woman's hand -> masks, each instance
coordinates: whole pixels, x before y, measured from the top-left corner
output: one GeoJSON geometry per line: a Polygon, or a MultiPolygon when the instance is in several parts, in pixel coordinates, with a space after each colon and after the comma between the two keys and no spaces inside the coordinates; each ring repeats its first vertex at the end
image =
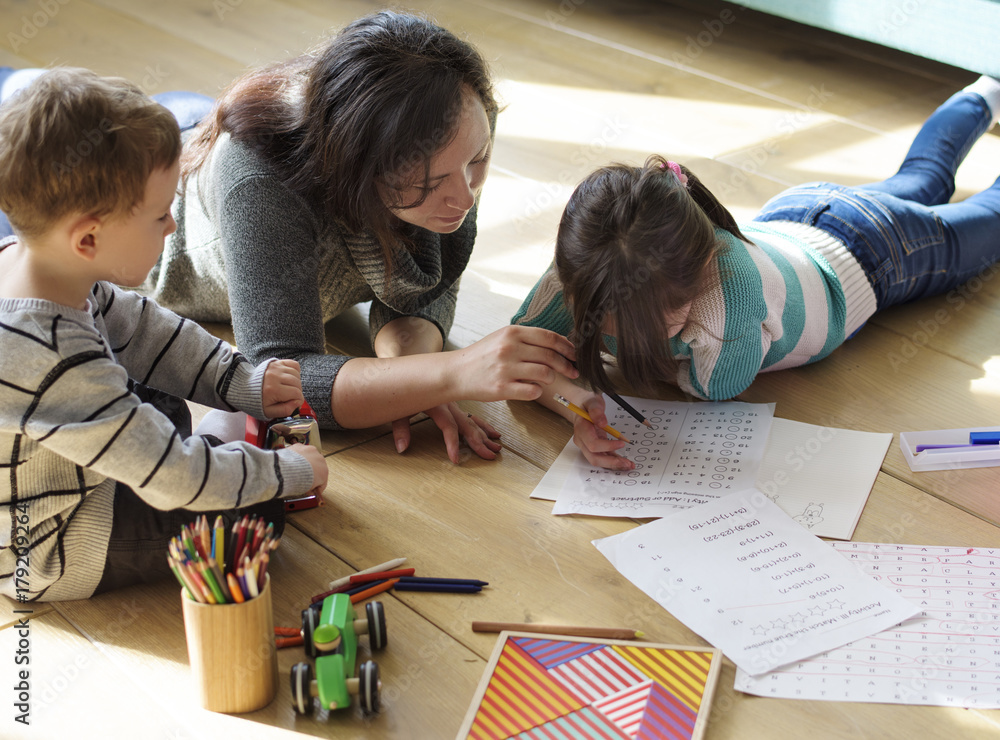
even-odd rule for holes
{"type": "Polygon", "coordinates": [[[589,463],[594,466],[613,470],[628,471],[633,470],[635,466],[634,462],[616,453],[628,444],[621,440],[610,438],[602,429],[609,424],[606,417],[604,397],[599,394],[591,394],[579,404],[590,415],[593,423],[573,413],[574,442],[580,449],[589,463]]]}
{"type": "Polygon", "coordinates": [[[555,332],[540,328],[511,325],[498,330],[469,346],[454,353],[458,359],[455,381],[458,387],[457,398],[487,401],[502,400],[537,400],[543,391],[543,386],[549,385],[560,375],[573,379],[580,375],[572,362],[575,358],[575,348],[567,338],[555,332]]]}
{"type": "Polygon", "coordinates": [[[301,386],[300,367],[297,361],[286,359],[278,359],[270,362],[265,370],[262,386],[262,403],[265,416],[269,419],[289,416],[303,404],[304,398],[301,386]]]}
{"type": "MultiPolygon", "coordinates": [[[[486,421],[463,411],[453,402],[424,411],[442,431],[449,459],[457,465],[460,461],[460,443],[463,438],[474,453],[483,459],[494,460],[502,447],[499,442],[500,433],[486,421]]],[[[397,451],[401,453],[408,448],[411,438],[409,419],[401,419],[393,422],[393,433],[397,451]]]]}

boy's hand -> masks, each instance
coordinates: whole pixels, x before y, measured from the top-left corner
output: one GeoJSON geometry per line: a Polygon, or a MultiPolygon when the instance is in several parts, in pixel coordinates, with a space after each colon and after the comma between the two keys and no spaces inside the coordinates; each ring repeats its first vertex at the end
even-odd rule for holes
{"type": "Polygon", "coordinates": [[[318,494],[322,494],[326,487],[328,482],[329,469],[326,464],[323,456],[314,446],[296,443],[287,448],[295,452],[305,458],[311,464],[313,471],[313,486],[310,490],[307,495],[318,494]]]}
{"type": "Polygon", "coordinates": [[[280,359],[270,362],[264,373],[263,382],[262,403],[265,416],[270,419],[289,416],[302,405],[304,398],[302,391],[299,365],[295,360],[280,359]]]}

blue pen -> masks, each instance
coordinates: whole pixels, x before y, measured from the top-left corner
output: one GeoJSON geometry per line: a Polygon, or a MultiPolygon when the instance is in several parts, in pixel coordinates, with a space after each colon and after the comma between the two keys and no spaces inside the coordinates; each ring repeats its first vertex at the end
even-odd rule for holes
{"type": "Polygon", "coordinates": [[[960,444],[928,444],[916,445],[915,449],[917,453],[926,451],[931,452],[937,452],[953,450],[968,449],[976,448],[980,450],[984,448],[984,444],[960,444]]]}

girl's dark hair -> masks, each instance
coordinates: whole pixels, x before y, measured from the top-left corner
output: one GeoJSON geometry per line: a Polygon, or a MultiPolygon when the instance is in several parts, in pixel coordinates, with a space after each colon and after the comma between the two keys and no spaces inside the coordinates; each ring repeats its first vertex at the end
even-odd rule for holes
{"type": "Polygon", "coordinates": [[[600,357],[604,346],[602,331],[613,325],[620,371],[636,393],[652,394],[659,383],[676,379],[677,363],[669,349],[664,317],[681,309],[718,279],[716,260],[720,247],[713,232],[717,226],[745,240],[732,215],[688,168],[680,166],[686,186],[661,157],[654,154],[640,167],[613,164],[594,171],[575,189],[562,215],[556,239],[555,266],[574,320],[573,338],[580,375],[599,391],[614,390],[600,357]]]}
{"type": "MultiPolygon", "coordinates": [[[[491,121],[498,109],[487,64],[473,46],[422,17],[383,10],[352,22],[325,44],[297,58],[249,73],[234,82],[186,145],[182,173],[186,177],[203,165],[213,144],[223,132],[260,152],[287,186],[307,200],[324,221],[338,224],[353,233],[374,232],[389,266],[396,244],[408,245],[399,221],[386,206],[379,191],[388,178],[424,185],[429,177],[430,159],[455,136],[465,94],[470,89],[482,103],[491,121]]],[[[424,200],[420,201],[393,206],[414,207],[424,200]]]]}

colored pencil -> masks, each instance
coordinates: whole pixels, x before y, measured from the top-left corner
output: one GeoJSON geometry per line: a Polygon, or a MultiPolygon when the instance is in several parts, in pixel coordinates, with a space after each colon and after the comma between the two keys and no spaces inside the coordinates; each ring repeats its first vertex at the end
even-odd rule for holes
{"type": "Polygon", "coordinates": [[[258,589],[259,591],[263,590],[265,584],[267,567],[269,562],[269,556],[267,552],[263,552],[259,554],[260,558],[260,564],[258,570],[258,589]]]}
{"type": "Polygon", "coordinates": [[[238,566],[242,558],[242,552],[245,544],[247,529],[248,516],[244,515],[239,524],[236,547],[233,553],[234,561],[234,567],[238,566]]]}
{"type": "Polygon", "coordinates": [[[353,588],[352,584],[348,583],[313,596],[311,599],[311,603],[315,603],[324,599],[328,596],[338,593],[345,592],[353,588]]]}
{"type": "Polygon", "coordinates": [[[342,592],[352,596],[357,593],[365,591],[373,587],[382,585],[391,579],[382,579],[380,580],[365,583],[353,584],[342,592]]]}
{"type": "MultiPolygon", "coordinates": [[[[554,398],[558,403],[564,406],[582,418],[592,423],[594,423],[590,416],[585,410],[569,401],[561,395],[556,394],[554,398]]],[[[620,432],[609,425],[605,425],[602,429],[616,438],[631,444],[633,443],[620,432]]]]}
{"type": "Polygon", "coordinates": [[[179,568],[172,559],[168,557],[168,564],[175,576],[190,599],[197,601],[192,590],[182,575],[179,568]]]}
{"type": "Polygon", "coordinates": [[[258,519],[252,535],[252,543],[249,547],[250,552],[257,552],[261,542],[263,540],[265,527],[263,520],[258,519]]]}
{"type": "Polygon", "coordinates": [[[172,538],[168,543],[168,565],[191,599],[204,603],[239,603],[259,595],[266,583],[270,554],[278,545],[279,540],[273,538],[273,523],[265,525],[264,520],[244,515],[228,532],[221,514],[217,516],[214,523],[210,528],[207,515],[200,515],[195,521],[182,527],[180,535],[172,538]],[[231,537],[228,548],[226,542],[227,534],[231,537]]]}
{"type": "MultiPolygon", "coordinates": [[[[401,558],[397,558],[373,567],[358,571],[354,575],[359,575],[387,571],[396,569],[406,561],[405,557],[401,558]]],[[[342,585],[350,582],[350,576],[346,576],[334,580],[329,583],[329,589],[335,589],[342,585]]]]}
{"type": "Polygon", "coordinates": [[[206,567],[211,573],[216,583],[219,587],[219,590],[223,597],[224,602],[231,602],[233,598],[229,594],[228,584],[219,567],[216,561],[210,557],[206,562],[206,567]]]}
{"type": "Polygon", "coordinates": [[[471,629],[475,632],[497,633],[505,630],[536,633],[556,634],[570,636],[589,637],[601,639],[636,639],[644,636],[643,631],[621,628],[609,628],[527,623],[492,622],[486,621],[473,621],[471,629]]]}
{"type": "Polygon", "coordinates": [[[244,559],[244,566],[243,568],[245,581],[250,598],[254,598],[258,596],[259,592],[258,592],[256,576],[251,564],[250,558],[246,557],[244,559]]]}
{"type": "Polygon", "coordinates": [[[417,582],[403,583],[401,582],[394,585],[394,589],[398,591],[412,591],[446,593],[476,593],[482,591],[482,586],[471,584],[428,583],[424,582],[417,582]]]}
{"type": "Polygon", "coordinates": [[[485,586],[488,585],[488,582],[475,579],[447,578],[410,576],[404,576],[399,579],[401,583],[447,584],[485,586]]]}
{"type": "Polygon", "coordinates": [[[212,557],[219,563],[223,570],[225,569],[225,534],[224,521],[221,515],[217,515],[214,525],[213,530],[212,557]]]}
{"type": "Polygon", "coordinates": [[[232,573],[228,573],[226,577],[233,599],[235,603],[242,603],[246,600],[242,589],[240,586],[237,577],[232,573]]]}
{"type": "Polygon", "coordinates": [[[211,569],[208,565],[206,561],[202,561],[196,564],[210,590],[215,598],[215,603],[225,603],[226,600],[219,586],[211,569]]]}
{"type": "Polygon", "coordinates": [[[350,596],[351,603],[354,604],[378,594],[386,591],[394,587],[397,583],[397,579],[390,579],[364,590],[350,596]]]}
{"type": "Polygon", "coordinates": [[[178,563],[178,570],[188,583],[195,600],[201,603],[208,603],[207,593],[207,587],[200,578],[196,576],[192,568],[183,563],[178,563]]]}
{"type": "Polygon", "coordinates": [[[370,573],[361,573],[353,575],[349,577],[351,584],[357,584],[380,580],[395,577],[412,577],[415,571],[414,567],[389,571],[385,571],[370,573]]]}
{"type": "Polygon", "coordinates": [[[212,546],[211,539],[211,532],[207,518],[207,515],[203,514],[200,519],[200,534],[202,541],[202,546],[207,556],[211,555],[212,546]]]}

